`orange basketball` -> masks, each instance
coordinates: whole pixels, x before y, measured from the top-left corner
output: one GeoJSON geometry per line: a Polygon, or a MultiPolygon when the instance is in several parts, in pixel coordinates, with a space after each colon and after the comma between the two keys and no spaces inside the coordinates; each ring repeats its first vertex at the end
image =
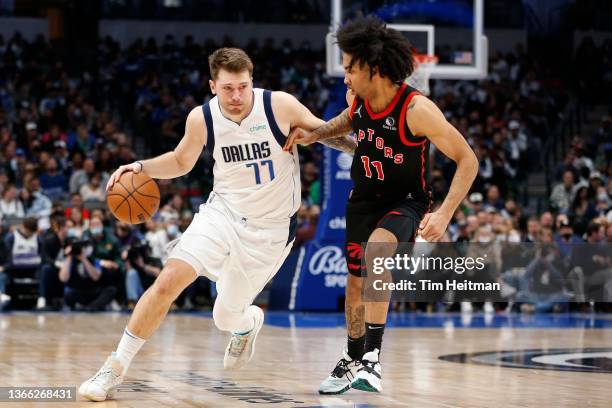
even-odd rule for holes
{"type": "Polygon", "coordinates": [[[122,222],[130,224],[139,224],[147,221],[157,212],[160,202],[160,192],[158,186],[155,181],[144,173],[125,172],[107,193],[107,205],[116,218],[122,222]]]}

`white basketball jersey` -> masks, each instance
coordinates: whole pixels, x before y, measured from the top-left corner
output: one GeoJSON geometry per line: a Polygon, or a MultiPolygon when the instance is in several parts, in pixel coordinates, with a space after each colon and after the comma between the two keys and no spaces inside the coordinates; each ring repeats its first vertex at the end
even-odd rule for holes
{"type": "Polygon", "coordinates": [[[290,218],[300,207],[301,193],[299,161],[296,146],[291,154],[282,150],[286,137],[280,130],[275,120],[271,105],[271,91],[255,88],[253,108],[249,115],[238,124],[225,117],[222,112],[217,97],[212,98],[203,108],[208,135],[206,149],[211,153],[214,160],[213,174],[214,178],[213,190],[233,212],[243,217],[280,220],[290,218]]]}
{"type": "Polygon", "coordinates": [[[39,252],[38,238],[35,234],[28,238],[25,237],[18,231],[13,232],[14,240],[12,251],[12,262],[13,266],[22,268],[39,266],[41,262],[41,258],[39,252]]]}

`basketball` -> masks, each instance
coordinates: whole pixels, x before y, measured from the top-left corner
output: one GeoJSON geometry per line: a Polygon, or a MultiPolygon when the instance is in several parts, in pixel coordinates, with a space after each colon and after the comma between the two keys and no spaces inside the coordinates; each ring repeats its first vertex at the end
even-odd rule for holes
{"type": "Polygon", "coordinates": [[[150,219],[158,210],[160,202],[160,191],[155,181],[144,173],[134,173],[130,171],[122,174],[119,179],[107,193],[107,205],[116,218],[122,222],[130,224],[138,224],[143,223],[150,219]]]}

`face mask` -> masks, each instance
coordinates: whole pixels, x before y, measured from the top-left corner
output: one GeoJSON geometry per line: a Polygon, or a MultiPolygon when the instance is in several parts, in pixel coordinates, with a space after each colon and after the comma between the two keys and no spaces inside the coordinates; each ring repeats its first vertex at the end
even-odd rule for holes
{"type": "Polygon", "coordinates": [[[172,225],[168,225],[166,229],[168,235],[173,236],[177,235],[179,231],[178,226],[174,224],[170,224],[172,225]]]}
{"type": "Polygon", "coordinates": [[[480,238],[479,236],[478,242],[481,243],[489,243],[491,240],[491,238],[487,236],[481,236],[480,238]]]}
{"type": "Polygon", "coordinates": [[[520,235],[516,234],[510,234],[508,237],[508,242],[513,243],[518,243],[522,240],[521,239],[520,235]]]}
{"type": "Polygon", "coordinates": [[[565,233],[567,234],[563,234],[562,237],[567,240],[569,240],[571,238],[572,234],[570,233],[565,233]]]}
{"type": "Polygon", "coordinates": [[[76,228],[69,228],[67,231],[67,237],[71,238],[75,238],[78,237],[78,232],[76,228]]]}
{"type": "Polygon", "coordinates": [[[91,227],[90,230],[91,234],[95,236],[99,236],[102,235],[103,231],[103,228],[101,227],[91,227]]]}

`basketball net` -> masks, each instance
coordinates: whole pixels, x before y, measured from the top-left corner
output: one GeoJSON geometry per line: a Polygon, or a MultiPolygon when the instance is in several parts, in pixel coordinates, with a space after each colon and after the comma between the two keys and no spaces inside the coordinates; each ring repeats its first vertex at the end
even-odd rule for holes
{"type": "Polygon", "coordinates": [[[415,65],[413,73],[408,77],[406,82],[411,86],[415,88],[425,95],[429,95],[430,93],[429,81],[431,73],[431,69],[437,65],[439,57],[420,54],[416,54],[414,57],[414,65],[415,65]]]}

